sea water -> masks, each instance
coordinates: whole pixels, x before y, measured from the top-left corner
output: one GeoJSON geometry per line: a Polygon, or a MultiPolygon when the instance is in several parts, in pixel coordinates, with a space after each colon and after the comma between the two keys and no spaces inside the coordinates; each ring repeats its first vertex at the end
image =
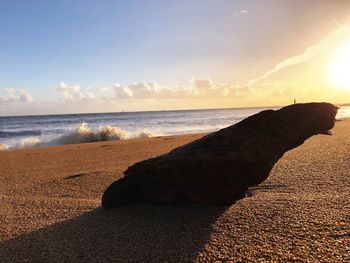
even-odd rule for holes
{"type": "MultiPolygon", "coordinates": [[[[141,137],[147,137],[173,135],[207,132],[212,132],[236,123],[247,117],[263,110],[277,108],[236,108],[234,109],[185,110],[181,111],[130,112],[101,113],[85,114],[53,115],[30,116],[0,117],[0,150],[67,144],[81,143],[99,141],[117,140],[141,137]]],[[[340,118],[350,117],[350,106],[339,108],[337,117],[340,118]]]]}

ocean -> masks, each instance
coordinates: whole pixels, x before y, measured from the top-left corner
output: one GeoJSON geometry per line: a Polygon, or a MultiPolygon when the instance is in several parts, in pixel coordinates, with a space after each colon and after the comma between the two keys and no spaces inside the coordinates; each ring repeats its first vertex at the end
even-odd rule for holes
{"type": "MultiPolygon", "coordinates": [[[[116,140],[143,137],[148,137],[185,134],[207,132],[212,132],[236,123],[249,116],[267,109],[278,109],[276,108],[234,108],[229,109],[190,110],[172,111],[136,112],[127,112],[80,114],[28,116],[0,117],[0,150],[4,150],[26,148],[100,141],[116,140]]],[[[341,118],[350,117],[350,106],[346,106],[339,108],[337,118],[341,118]]]]}

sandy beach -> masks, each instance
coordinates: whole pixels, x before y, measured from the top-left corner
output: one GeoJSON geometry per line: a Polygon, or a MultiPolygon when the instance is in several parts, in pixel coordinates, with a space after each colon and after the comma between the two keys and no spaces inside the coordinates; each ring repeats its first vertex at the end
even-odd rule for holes
{"type": "Polygon", "coordinates": [[[100,208],[100,199],[103,192],[110,183],[122,176],[122,172],[135,162],[161,154],[200,137],[204,134],[149,138],[81,144],[0,152],[0,262],[152,262],[232,261],[237,262],[287,261],[306,262],[350,262],[350,120],[337,121],[332,136],[324,135],[314,136],[299,147],[287,153],[276,165],[267,181],[251,190],[248,197],[229,207],[218,207],[199,205],[173,206],[145,204],[133,204],[110,210],[100,208]]]}

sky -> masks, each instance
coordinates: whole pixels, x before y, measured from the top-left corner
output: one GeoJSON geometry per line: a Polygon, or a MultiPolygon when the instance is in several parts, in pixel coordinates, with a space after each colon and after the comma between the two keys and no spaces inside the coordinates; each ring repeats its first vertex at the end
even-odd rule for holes
{"type": "Polygon", "coordinates": [[[335,103],[350,103],[350,78],[347,73],[350,62],[350,0],[235,0],[208,0],[88,1],[34,1],[0,0],[0,116],[13,115],[127,111],[269,106],[291,104],[295,98],[298,102],[319,101],[329,101],[335,103]]]}

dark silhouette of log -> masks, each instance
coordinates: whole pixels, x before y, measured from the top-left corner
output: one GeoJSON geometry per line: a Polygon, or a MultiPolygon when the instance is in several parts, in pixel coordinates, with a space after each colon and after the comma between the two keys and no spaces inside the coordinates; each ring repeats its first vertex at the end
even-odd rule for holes
{"type": "Polygon", "coordinates": [[[125,177],[113,183],[107,188],[102,197],[102,205],[107,208],[119,206],[129,202],[149,202],[175,204],[190,202],[220,205],[229,205],[244,197],[247,189],[252,186],[257,185],[266,180],[275,163],[282,157],[284,153],[302,144],[305,140],[314,135],[327,133],[334,125],[337,107],[328,103],[307,103],[305,104],[295,104],[276,110],[266,110],[249,117],[236,124],[215,132],[195,141],[175,149],[166,154],[139,162],[131,166],[124,172],[125,177]]]}

